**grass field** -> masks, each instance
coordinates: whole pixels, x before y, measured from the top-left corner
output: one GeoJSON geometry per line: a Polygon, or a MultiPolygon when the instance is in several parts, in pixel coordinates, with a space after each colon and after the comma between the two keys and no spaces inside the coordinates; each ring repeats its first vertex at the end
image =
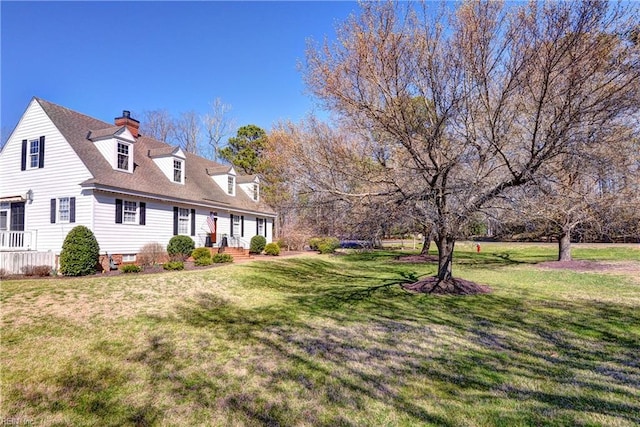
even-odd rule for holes
{"type": "Polygon", "coordinates": [[[640,250],[637,246],[575,247],[574,258],[604,262],[612,268],[591,273],[542,269],[534,263],[555,259],[555,246],[483,244],[480,255],[471,242],[457,245],[454,275],[491,286],[492,294],[458,297],[411,294],[392,284],[407,276],[434,274],[435,265],[396,262],[399,252],[379,252],[333,256],[318,255],[260,261],[196,271],[72,279],[4,281],[0,293],[2,325],[0,422],[34,426],[75,425],[284,425],[316,426],[387,425],[495,426],[584,425],[627,426],[640,425],[640,250]]]}

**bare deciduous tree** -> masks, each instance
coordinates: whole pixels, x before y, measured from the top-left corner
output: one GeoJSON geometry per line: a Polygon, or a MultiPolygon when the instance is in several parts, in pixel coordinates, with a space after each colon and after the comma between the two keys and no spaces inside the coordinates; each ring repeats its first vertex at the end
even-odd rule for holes
{"type": "Polygon", "coordinates": [[[140,130],[143,135],[171,144],[174,142],[176,128],[175,125],[175,121],[167,110],[152,110],[143,112],[141,121],[140,130]]]}
{"type": "Polygon", "coordinates": [[[223,103],[220,98],[215,98],[211,105],[211,110],[202,116],[202,119],[209,146],[209,153],[211,160],[218,161],[222,138],[230,134],[234,126],[234,121],[229,115],[231,109],[231,105],[223,103]]]}
{"type": "Polygon", "coordinates": [[[338,41],[309,46],[307,54],[306,82],[314,94],[367,138],[346,149],[335,150],[335,141],[327,141],[317,149],[318,163],[326,163],[324,179],[318,181],[316,190],[351,197],[383,197],[395,199],[408,209],[421,208],[434,223],[439,256],[437,287],[455,288],[452,272],[453,246],[467,220],[511,189],[532,183],[543,174],[546,166],[565,153],[574,153],[601,142],[598,136],[638,111],[640,70],[638,46],[618,38],[637,21],[637,9],[607,2],[534,2],[524,5],[477,1],[462,4],[446,22],[422,8],[392,3],[363,3],[361,16],[351,18],[338,29],[338,41]],[[357,152],[364,160],[351,162],[348,177],[341,169],[346,159],[352,159],[357,152]],[[359,185],[348,186],[339,178],[355,179],[359,185]],[[365,181],[373,183],[372,189],[363,191],[365,181]]]}
{"type": "Polygon", "coordinates": [[[199,115],[194,111],[191,111],[182,113],[179,119],[175,121],[175,138],[179,145],[184,151],[196,154],[201,153],[201,129],[199,115]]]}

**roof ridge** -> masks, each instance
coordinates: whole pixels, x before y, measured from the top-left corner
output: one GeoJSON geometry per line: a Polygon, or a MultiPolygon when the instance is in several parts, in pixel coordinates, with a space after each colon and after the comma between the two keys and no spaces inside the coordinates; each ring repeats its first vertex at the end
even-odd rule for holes
{"type": "MultiPolygon", "coordinates": [[[[69,108],[52,102],[36,96],[33,97],[42,107],[42,103],[46,103],[51,107],[66,111],[70,113],[82,116],[86,118],[104,123],[106,127],[110,127],[115,126],[113,123],[109,123],[97,118],[88,115],[69,108]]],[[[46,108],[45,111],[46,113],[46,108]]]]}

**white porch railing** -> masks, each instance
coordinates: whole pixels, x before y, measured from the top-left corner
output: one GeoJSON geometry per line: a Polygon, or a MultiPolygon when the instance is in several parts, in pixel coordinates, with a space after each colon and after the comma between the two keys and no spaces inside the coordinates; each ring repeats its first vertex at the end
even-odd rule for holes
{"type": "Polygon", "coordinates": [[[229,247],[240,248],[246,249],[249,248],[249,241],[244,238],[236,236],[229,236],[228,241],[229,247]]]}
{"type": "Polygon", "coordinates": [[[31,231],[0,231],[0,251],[10,251],[31,250],[35,250],[35,242],[31,231]]]}

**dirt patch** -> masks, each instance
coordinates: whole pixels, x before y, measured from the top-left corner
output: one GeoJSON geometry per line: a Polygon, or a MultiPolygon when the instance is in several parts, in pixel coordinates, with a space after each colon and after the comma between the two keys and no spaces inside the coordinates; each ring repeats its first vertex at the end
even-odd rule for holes
{"type": "Polygon", "coordinates": [[[636,261],[613,261],[609,262],[599,261],[574,260],[570,261],[556,261],[537,263],[538,268],[553,269],[563,269],[582,272],[598,272],[618,274],[628,274],[636,277],[640,277],[640,262],[636,261]]]}
{"type": "Polygon", "coordinates": [[[439,281],[436,276],[426,278],[411,284],[402,285],[403,288],[410,291],[418,293],[427,293],[443,295],[468,295],[485,294],[491,292],[491,288],[485,285],[478,284],[474,282],[462,279],[453,279],[445,281],[439,281]]]}
{"type": "Polygon", "coordinates": [[[409,255],[407,256],[398,256],[396,259],[397,262],[410,263],[419,263],[438,262],[438,255],[409,255]]]}
{"type": "Polygon", "coordinates": [[[537,265],[538,267],[550,269],[566,269],[574,271],[601,271],[610,269],[610,265],[600,262],[595,261],[577,260],[573,260],[569,261],[551,261],[539,263],[537,265]]]}

